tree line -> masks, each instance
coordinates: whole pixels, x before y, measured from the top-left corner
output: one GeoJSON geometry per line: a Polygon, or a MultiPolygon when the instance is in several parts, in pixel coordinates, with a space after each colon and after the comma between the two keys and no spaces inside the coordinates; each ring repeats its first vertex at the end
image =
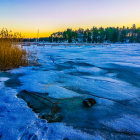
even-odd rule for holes
{"type": "MultiPolygon", "coordinates": [[[[78,43],[76,42],[81,43],[85,42],[86,43],[105,43],[103,42],[112,43],[118,43],[116,42],[125,43],[132,43],[139,42],[140,44],[140,27],[138,28],[137,29],[135,23],[131,28],[123,26],[122,28],[118,27],[109,27],[105,28],[101,27],[100,28],[94,27],[91,29],[83,29],[81,28],[77,30],[68,29],[62,32],[56,32],[52,34],[51,34],[49,38],[45,38],[50,42],[61,42],[78,43]]],[[[40,40],[42,41],[41,37],[40,40]]]]}

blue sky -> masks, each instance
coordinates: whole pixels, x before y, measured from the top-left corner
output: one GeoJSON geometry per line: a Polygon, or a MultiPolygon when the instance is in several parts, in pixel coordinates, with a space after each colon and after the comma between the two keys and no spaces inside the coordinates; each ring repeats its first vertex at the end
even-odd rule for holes
{"type": "Polygon", "coordinates": [[[38,28],[40,29],[40,34],[43,36],[47,36],[54,31],[63,30],[67,28],[72,28],[76,29],[80,27],[85,28],[90,28],[93,26],[104,26],[102,27],[111,26],[124,26],[122,25],[131,26],[134,22],[138,26],[140,26],[140,0],[0,0],[0,28],[5,27],[12,30],[16,31],[20,31],[28,35],[29,33],[32,37],[36,33],[38,28]]]}

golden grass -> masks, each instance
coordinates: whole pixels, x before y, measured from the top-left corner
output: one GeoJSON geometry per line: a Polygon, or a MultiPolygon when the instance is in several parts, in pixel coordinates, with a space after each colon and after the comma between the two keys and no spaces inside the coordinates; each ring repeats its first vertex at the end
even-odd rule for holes
{"type": "Polygon", "coordinates": [[[17,68],[21,66],[27,66],[29,63],[28,58],[28,54],[23,48],[22,50],[21,42],[22,44],[22,39],[20,34],[16,33],[12,34],[14,33],[10,32],[6,29],[2,29],[0,32],[0,70],[3,71],[9,70],[15,68],[17,68]]]}

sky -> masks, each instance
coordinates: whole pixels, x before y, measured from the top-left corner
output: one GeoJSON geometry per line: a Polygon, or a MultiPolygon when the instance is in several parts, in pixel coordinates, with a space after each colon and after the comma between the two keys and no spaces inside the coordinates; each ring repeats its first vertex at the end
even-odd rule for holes
{"type": "Polygon", "coordinates": [[[51,33],[64,30],[68,28],[76,29],[81,28],[91,28],[94,26],[101,27],[113,26],[118,27],[116,26],[122,27],[123,25],[131,27],[133,23],[138,27],[140,27],[140,0],[0,0],[0,28],[7,28],[15,32],[20,32],[26,37],[36,37],[39,28],[39,37],[48,37],[51,33]]]}

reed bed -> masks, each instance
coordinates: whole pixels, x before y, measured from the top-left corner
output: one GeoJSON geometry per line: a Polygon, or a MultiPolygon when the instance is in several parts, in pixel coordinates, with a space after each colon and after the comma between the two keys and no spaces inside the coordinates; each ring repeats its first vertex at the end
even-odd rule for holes
{"type": "Polygon", "coordinates": [[[25,66],[29,65],[29,58],[28,60],[29,55],[22,47],[22,38],[20,34],[18,33],[11,33],[13,32],[6,30],[8,29],[3,29],[1,30],[0,31],[0,71],[4,71],[9,70],[15,68],[17,68],[21,66],[25,66]]]}

